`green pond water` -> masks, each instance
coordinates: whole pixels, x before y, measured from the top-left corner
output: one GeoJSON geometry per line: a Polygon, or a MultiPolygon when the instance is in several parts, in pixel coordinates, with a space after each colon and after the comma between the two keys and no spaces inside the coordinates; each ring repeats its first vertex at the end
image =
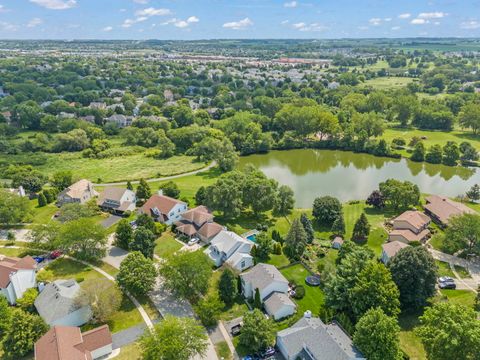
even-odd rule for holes
{"type": "Polygon", "coordinates": [[[307,208],[311,207],[314,198],[323,195],[330,195],[338,198],[342,201],[366,199],[371,192],[378,187],[379,183],[390,178],[401,180],[407,180],[417,184],[423,193],[437,194],[453,197],[465,193],[474,183],[480,183],[479,169],[474,169],[412,162],[406,159],[395,159],[376,157],[371,155],[340,151],[328,150],[300,149],[302,150],[272,151],[266,154],[257,154],[240,158],[240,168],[250,163],[262,170],[267,176],[291,187],[295,193],[296,207],[307,208]]]}

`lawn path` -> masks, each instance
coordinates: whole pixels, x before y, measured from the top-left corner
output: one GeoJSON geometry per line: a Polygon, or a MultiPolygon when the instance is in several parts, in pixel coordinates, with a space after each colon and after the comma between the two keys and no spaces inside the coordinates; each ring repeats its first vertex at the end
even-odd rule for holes
{"type": "MultiPolygon", "coordinates": [[[[165,181],[182,177],[187,176],[193,175],[210,170],[211,169],[215,166],[217,165],[216,161],[212,161],[209,165],[203,168],[196,170],[180,174],[163,177],[157,178],[146,179],[146,183],[165,181]]],[[[125,185],[129,182],[125,181],[120,182],[105,183],[97,184],[93,184],[96,186],[118,186],[125,185]]],[[[140,182],[137,180],[135,181],[130,181],[131,184],[137,184],[140,182]]]]}

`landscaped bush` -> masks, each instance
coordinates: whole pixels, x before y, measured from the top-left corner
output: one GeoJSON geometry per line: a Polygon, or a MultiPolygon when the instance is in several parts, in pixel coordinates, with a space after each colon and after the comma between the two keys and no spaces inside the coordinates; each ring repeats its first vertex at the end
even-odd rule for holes
{"type": "Polygon", "coordinates": [[[305,295],[305,289],[303,285],[298,285],[295,289],[295,293],[294,298],[297,299],[302,299],[305,295]]]}

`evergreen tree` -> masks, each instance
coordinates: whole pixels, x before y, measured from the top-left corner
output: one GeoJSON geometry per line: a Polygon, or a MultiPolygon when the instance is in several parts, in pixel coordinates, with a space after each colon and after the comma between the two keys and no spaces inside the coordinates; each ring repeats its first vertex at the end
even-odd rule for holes
{"type": "Polygon", "coordinates": [[[313,242],[314,238],[314,230],[311,221],[310,221],[305,213],[302,213],[300,220],[304,228],[306,235],[306,239],[307,243],[311,244],[313,242]]]}
{"type": "Polygon", "coordinates": [[[198,205],[202,205],[205,203],[206,195],[206,188],[203,186],[201,186],[197,191],[195,195],[195,202],[198,207],[198,205]]]}
{"type": "Polygon", "coordinates": [[[343,236],[344,236],[346,230],[345,229],[345,225],[344,218],[343,214],[340,214],[334,222],[333,222],[331,230],[334,235],[343,236]]]}
{"type": "Polygon", "coordinates": [[[132,251],[139,251],[147,258],[152,259],[154,254],[155,242],[156,238],[153,232],[143,227],[139,227],[134,233],[133,240],[130,244],[129,249],[132,251]]]}
{"type": "Polygon", "coordinates": [[[39,194],[38,199],[38,207],[43,207],[47,205],[47,201],[45,196],[42,191],[42,193],[39,194]]]}
{"type": "Polygon", "coordinates": [[[369,235],[370,231],[370,225],[366,216],[363,212],[360,217],[357,221],[354,226],[352,237],[352,240],[358,242],[365,242],[367,239],[369,235]]]}
{"type": "Polygon", "coordinates": [[[474,184],[469,191],[466,192],[467,197],[471,200],[473,201],[477,201],[480,200],[480,187],[478,184],[474,184]]]}
{"type": "Polygon", "coordinates": [[[426,151],[423,142],[418,142],[415,146],[411,156],[410,159],[413,161],[417,162],[421,162],[425,160],[425,153],[426,151]]]}
{"type": "Polygon", "coordinates": [[[143,204],[145,201],[151,197],[151,190],[147,182],[142,178],[137,188],[136,194],[137,200],[139,204],[143,204]]]}
{"type": "Polygon", "coordinates": [[[260,293],[258,288],[255,289],[254,302],[254,307],[258,309],[261,309],[262,305],[261,299],[260,297],[260,293]]]}
{"type": "Polygon", "coordinates": [[[238,294],[237,280],[232,270],[227,267],[222,273],[218,285],[218,289],[220,298],[227,306],[231,306],[234,302],[238,294]]]}
{"type": "Polygon", "coordinates": [[[127,181],[127,186],[126,184],[127,189],[133,191],[133,186],[130,181],[127,181]]]}
{"type": "Polygon", "coordinates": [[[287,256],[291,259],[295,260],[299,260],[303,254],[305,250],[307,239],[307,235],[302,224],[299,219],[294,219],[291,226],[289,231],[285,239],[285,246],[284,251],[287,256]]]}

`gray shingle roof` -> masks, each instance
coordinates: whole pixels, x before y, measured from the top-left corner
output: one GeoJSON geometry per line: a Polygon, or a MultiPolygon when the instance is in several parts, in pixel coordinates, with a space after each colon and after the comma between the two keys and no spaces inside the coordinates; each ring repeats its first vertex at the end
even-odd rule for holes
{"type": "Polygon", "coordinates": [[[289,357],[294,358],[306,348],[317,360],[356,360],[365,359],[361,353],[355,348],[351,340],[343,331],[339,326],[334,323],[326,326],[319,318],[302,318],[291,327],[277,333],[277,338],[281,340],[289,357]]]}
{"type": "Polygon", "coordinates": [[[252,284],[252,288],[254,289],[258,288],[260,292],[261,291],[270,284],[274,281],[284,282],[288,284],[288,281],[280,272],[275,266],[268,264],[260,263],[255,266],[249,271],[245,273],[240,275],[244,281],[252,284]]]}
{"type": "Polygon", "coordinates": [[[264,307],[268,314],[273,315],[275,314],[285,306],[291,306],[295,308],[297,308],[296,307],[295,303],[291,300],[287,294],[282,293],[278,292],[273,292],[264,302],[264,307]]]}

